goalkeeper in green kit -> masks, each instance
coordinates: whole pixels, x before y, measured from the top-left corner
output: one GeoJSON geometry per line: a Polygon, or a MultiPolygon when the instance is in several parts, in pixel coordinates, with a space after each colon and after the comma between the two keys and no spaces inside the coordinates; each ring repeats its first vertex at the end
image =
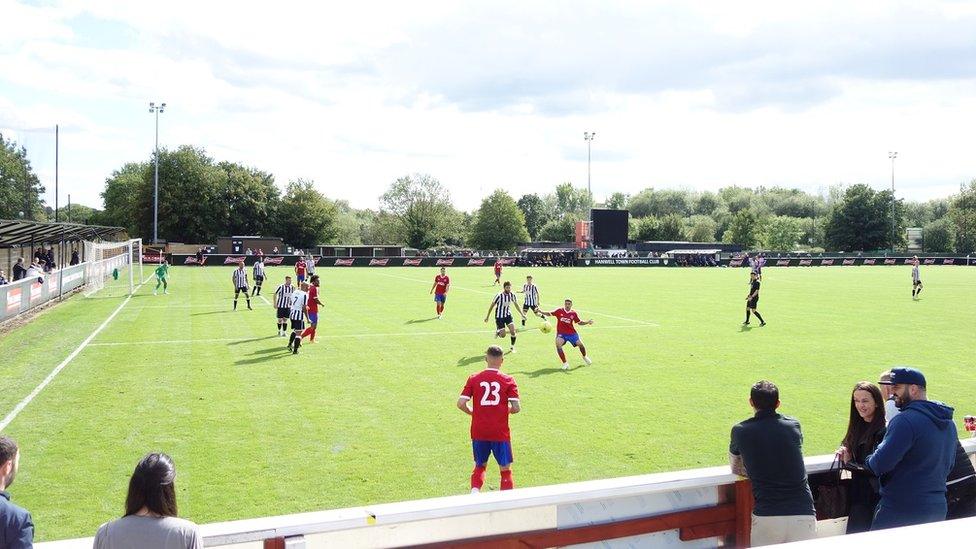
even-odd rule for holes
{"type": "Polygon", "coordinates": [[[157,284],[153,292],[153,295],[157,295],[158,290],[161,284],[165,295],[168,294],[167,273],[168,275],[168,263],[165,259],[155,270],[155,275],[157,279],[157,284]]]}

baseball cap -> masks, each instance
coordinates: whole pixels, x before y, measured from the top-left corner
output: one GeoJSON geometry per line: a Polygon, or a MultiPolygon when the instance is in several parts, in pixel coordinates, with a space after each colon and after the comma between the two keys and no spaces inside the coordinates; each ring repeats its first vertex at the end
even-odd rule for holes
{"type": "Polygon", "coordinates": [[[881,384],[890,385],[899,384],[926,386],[926,381],[922,372],[914,368],[906,367],[898,367],[891,370],[890,380],[878,382],[881,384]]]}

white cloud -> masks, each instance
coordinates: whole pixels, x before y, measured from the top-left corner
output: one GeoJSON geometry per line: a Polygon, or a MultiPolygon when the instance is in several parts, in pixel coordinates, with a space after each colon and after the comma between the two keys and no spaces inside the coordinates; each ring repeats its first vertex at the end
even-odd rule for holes
{"type": "Polygon", "coordinates": [[[585,129],[599,133],[593,144],[593,188],[598,197],[614,191],[635,192],[646,186],[714,189],[727,184],[799,186],[811,190],[841,182],[867,182],[879,188],[891,184],[887,150],[900,150],[895,179],[901,196],[923,200],[952,192],[976,171],[967,147],[976,101],[976,12],[963,3],[849,2],[808,3],[560,2],[443,3],[439,2],[282,3],[174,2],[163,5],[93,0],[39,7],[0,1],[0,130],[64,124],[62,182],[76,201],[97,204],[103,178],[125,162],[146,158],[152,146],[152,119],[144,109],[149,100],[166,100],[170,108],[161,117],[160,139],[164,145],[199,144],[217,158],[244,162],[274,173],[280,184],[294,177],[311,177],[331,196],[371,208],[390,181],[407,172],[429,172],[447,184],[460,208],[475,208],[481,196],[500,186],[514,193],[547,192],[560,181],[586,184],[585,129]]]}

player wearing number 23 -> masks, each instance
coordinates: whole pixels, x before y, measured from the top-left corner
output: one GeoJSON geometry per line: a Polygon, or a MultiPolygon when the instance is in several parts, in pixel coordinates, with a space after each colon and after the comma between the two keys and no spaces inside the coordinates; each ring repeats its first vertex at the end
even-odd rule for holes
{"type": "Polygon", "coordinates": [[[459,409],[472,417],[471,424],[471,434],[474,459],[474,469],[471,476],[471,492],[475,493],[480,491],[484,483],[485,471],[489,457],[493,455],[501,471],[500,489],[505,490],[514,488],[511,467],[513,456],[510,438],[509,415],[520,412],[520,405],[517,384],[511,376],[501,373],[500,368],[504,360],[502,348],[493,345],[487,349],[485,359],[487,365],[486,369],[469,377],[456,404],[459,409]]]}

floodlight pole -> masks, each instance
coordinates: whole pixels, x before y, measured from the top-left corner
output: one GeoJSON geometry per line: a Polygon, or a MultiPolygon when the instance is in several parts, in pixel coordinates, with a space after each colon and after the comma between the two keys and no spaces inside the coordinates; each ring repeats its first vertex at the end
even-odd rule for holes
{"type": "MultiPolygon", "coordinates": [[[[592,202],[593,198],[591,184],[591,145],[592,141],[595,137],[595,132],[584,131],[584,139],[587,143],[587,187],[589,196],[592,202]]],[[[593,229],[592,224],[592,208],[593,204],[592,203],[588,209],[588,239],[592,248],[592,233],[593,229]]]]}
{"type": "Polygon", "coordinates": [[[892,196],[891,215],[892,237],[892,252],[895,253],[896,239],[896,218],[895,211],[896,207],[895,192],[895,160],[899,152],[895,151],[889,151],[888,156],[891,161],[891,182],[892,196]]]}
{"type": "Polygon", "coordinates": [[[166,103],[164,102],[157,106],[154,102],[149,102],[149,112],[155,114],[155,124],[154,171],[153,228],[153,244],[158,243],[158,179],[159,157],[158,139],[159,119],[159,114],[165,111],[166,103]]]}

